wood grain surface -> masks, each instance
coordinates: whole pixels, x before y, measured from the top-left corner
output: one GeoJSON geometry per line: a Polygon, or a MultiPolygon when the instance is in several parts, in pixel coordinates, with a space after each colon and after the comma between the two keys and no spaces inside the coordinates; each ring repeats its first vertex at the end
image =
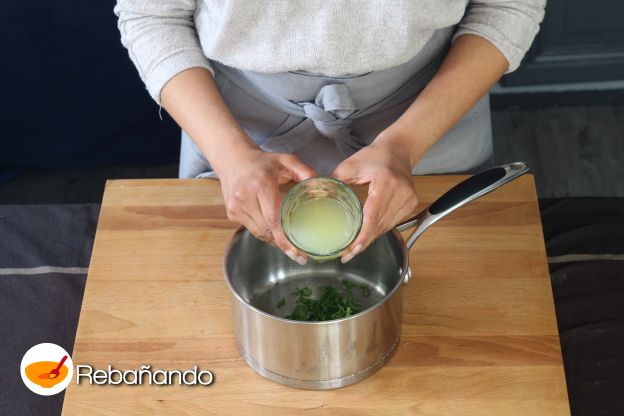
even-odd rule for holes
{"type": "MultiPolygon", "coordinates": [[[[218,182],[211,180],[123,180],[107,182],[84,297],[73,357],[74,364],[88,364],[98,368],[139,369],[144,363],[156,368],[185,370],[196,365],[214,372],[216,381],[210,386],[103,386],[72,383],[66,393],[63,415],[284,415],[315,414],[364,415],[570,415],[552,295],[533,177],[527,175],[447,216],[425,233],[417,242],[410,255],[414,277],[405,288],[403,333],[397,353],[383,369],[361,382],[338,390],[308,391],[290,388],[262,378],[244,363],[237,352],[232,325],[230,295],[221,270],[222,255],[237,225],[227,221],[218,182]]],[[[423,208],[464,177],[459,176],[414,177],[423,208]]]]}

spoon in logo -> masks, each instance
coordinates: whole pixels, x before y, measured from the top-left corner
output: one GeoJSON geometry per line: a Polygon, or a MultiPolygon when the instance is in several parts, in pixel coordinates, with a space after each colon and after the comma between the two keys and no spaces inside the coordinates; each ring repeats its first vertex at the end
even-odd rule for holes
{"type": "Polygon", "coordinates": [[[53,379],[59,376],[59,371],[68,357],[66,354],[61,360],[57,366],[57,367],[52,370],[48,373],[43,373],[38,376],[38,378],[43,379],[53,379]]]}

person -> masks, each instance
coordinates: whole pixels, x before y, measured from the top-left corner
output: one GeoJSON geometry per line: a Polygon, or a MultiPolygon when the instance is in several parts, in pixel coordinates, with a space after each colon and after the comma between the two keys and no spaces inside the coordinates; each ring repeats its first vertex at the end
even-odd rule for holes
{"type": "Polygon", "coordinates": [[[261,240],[275,245],[302,265],[307,259],[288,242],[280,226],[280,184],[328,174],[351,185],[368,185],[361,231],[351,246],[341,254],[343,263],[364,250],[375,238],[415,212],[418,201],[411,174],[466,172],[491,164],[492,146],[488,92],[501,76],[516,69],[538,31],[544,14],[545,0],[400,0],[295,0],[273,1],[243,0],[118,0],[115,8],[122,41],[150,94],[182,127],[180,177],[219,177],[229,219],[240,222],[261,240]]]}

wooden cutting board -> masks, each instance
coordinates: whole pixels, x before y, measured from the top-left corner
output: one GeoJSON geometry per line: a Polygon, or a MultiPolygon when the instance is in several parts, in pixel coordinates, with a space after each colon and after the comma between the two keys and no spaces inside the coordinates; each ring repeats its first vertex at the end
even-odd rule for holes
{"type": "MultiPolygon", "coordinates": [[[[445,217],[421,237],[410,254],[413,276],[405,290],[403,334],[397,353],[384,368],[366,380],[346,388],[324,391],[307,391],[290,388],[262,378],[244,363],[237,351],[233,332],[229,292],[223,278],[221,263],[224,251],[237,225],[227,220],[217,180],[119,180],[107,182],[92,256],[73,356],[74,363],[105,370],[109,364],[120,370],[132,370],[148,364],[154,369],[186,370],[195,366],[213,371],[215,379],[211,386],[99,385],[73,382],[66,393],[63,415],[297,415],[301,414],[364,415],[570,415],[556,320],[533,176],[527,175],[445,217]]],[[[423,208],[465,177],[461,176],[414,177],[423,208]]]]}

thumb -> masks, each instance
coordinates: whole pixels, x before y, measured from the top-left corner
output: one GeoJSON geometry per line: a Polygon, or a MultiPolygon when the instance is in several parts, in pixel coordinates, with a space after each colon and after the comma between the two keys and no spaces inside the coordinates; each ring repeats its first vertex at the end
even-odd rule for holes
{"type": "Polygon", "coordinates": [[[362,183],[362,179],[358,168],[356,164],[351,162],[347,159],[338,165],[334,171],[331,176],[347,184],[351,185],[358,184],[362,183]]]}
{"type": "Polygon", "coordinates": [[[288,154],[290,155],[285,155],[282,159],[282,165],[288,170],[290,178],[296,181],[296,182],[300,182],[306,179],[318,176],[317,172],[311,167],[302,162],[298,157],[288,154]]]}

